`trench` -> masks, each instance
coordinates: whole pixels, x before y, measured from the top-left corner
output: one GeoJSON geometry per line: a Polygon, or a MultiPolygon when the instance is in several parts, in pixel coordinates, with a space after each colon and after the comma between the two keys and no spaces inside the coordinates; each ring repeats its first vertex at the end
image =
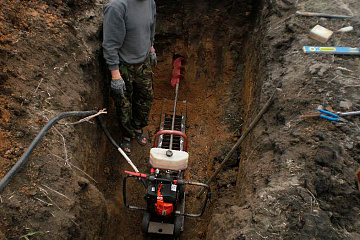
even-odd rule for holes
{"type": "MultiPolygon", "coordinates": [[[[189,139],[188,149],[189,155],[189,162],[185,177],[190,181],[204,182],[208,179],[236,141],[257,107],[262,77],[261,52],[258,48],[261,41],[260,33],[253,33],[257,23],[258,14],[261,4],[261,0],[189,1],[170,1],[158,0],[157,5],[157,31],[155,46],[158,57],[158,66],[153,69],[155,99],[149,117],[149,124],[146,131],[151,141],[159,126],[161,115],[172,112],[174,103],[174,88],[170,85],[174,56],[181,55],[186,59],[185,79],[179,85],[178,113],[187,114],[186,133],[189,139]]],[[[123,206],[122,186],[123,170],[133,170],[109,143],[101,144],[99,154],[102,159],[97,164],[97,169],[91,171],[99,180],[98,188],[105,195],[107,210],[107,219],[98,219],[103,227],[100,234],[103,239],[144,239],[141,229],[142,211],[130,211],[123,206]]],[[[217,198],[227,191],[239,192],[242,184],[241,179],[244,169],[241,170],[242,154],[239,149],[216,183],[212,184],[213,200],[201,219],[186,218],[184,229],[181,239],[211,239],[206,233],[217,198]]],[[[150,144],[144,147],[138,146],[134,140],[132,160],[141,172],[148,172],[150,166],[148,161],[150,144]]],[[[109,130],[118,142],[120,138],[113,102],[108,93],[104,92],[104,106],[110,110],[106,122],[109,130]]],[[[144,205],[142,186],[135,183],[130,188],[131,201],[138,205],[144,205]]],[[[200,206],[194,198],[187,203],[187,210],[194,211],[200,206]]],[[[108,74],[100,57],[104,79],[108,74]]],[[[191,189],[188,196],[195,196],[195,190],[191,189]]],[[[238,201],[237,196],[232,195],[234,202],[238,201]]],[[[85,169],[93,168],[86,164],[85,169]]]]}

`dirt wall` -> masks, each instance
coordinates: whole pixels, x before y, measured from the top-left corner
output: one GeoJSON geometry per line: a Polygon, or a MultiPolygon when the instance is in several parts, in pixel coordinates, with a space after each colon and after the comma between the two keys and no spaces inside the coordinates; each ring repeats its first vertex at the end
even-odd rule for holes
{"type": "MultiPolygon", "coordinates": [[[[96,5],[94,1],[61,1],[1,1],[0,28],[1,32],[0,47],[1,62],[0,130],[1,142],[0,150],[1,178],[9,170],[48,120],[61,112],[67,111],[95,109],[102,105],[103,97],[102,93],[103,81],[98,59],[100,54],[99,32],[101,21],[101,5],[96,5]]],[[[33,235],[32,239],[97,239],[102,230],[101,220],[106,218],[106,208],[104,198],[87,174],[97,179],[100,167],[101,145],[104,140],[95,124],[65,126],[64,123],[74,122],[79,119],[65,119],[49,132],[30,157],[29,162],[15,177],[1,194],[0,221],[0,239],[18,239],[23,235],[33,235]]]]}
{"type": "MultiPolygon", "coordinates": [[[[277,86],[280,90],[273,105],[247,140],[242,153],[242,163],[238,181],[238,195],[234,196],[228,193],[229,200],[220,205],[213,217],[209,226],[210,239],[359,239],[357,214],[359,202],[359,196],[355,174],[358,168],[357,146],[358,118],[347,118],[346,124],[339,124],[324,120],[318,117],[304,118],[300,115],[315,114],[319,107],[335,111],[347,111],[358,108],[359,100],[354,93],[352,78],[358,74],[359,60],[353,57],[337,55],[305,55],[301,50],[304,45],[320,45],[307,35],[312,27],[319,24],[333,30],[349,25],[358,26],[359,20],[357,16],[358,3],[354,1],[335,1],[330,4],[324,1],[265,1],[261,21],[260,35],[262,39],[261,50],[265,68],[259,104],[254,109],[259,109],[277,86]],[[355,14],[354,18],[350,20],[299,17],[295,14],[295,10],[349,14],[355,14]],[[347,66],[352,72],[345,73],[341,66],[347,66]],[[238,204],[230,205],[231,200],[238,204]]],[[[344,35],[336,33],[327,44],[331,46],[345,45],[350,46],[355,44],[357,31],[344,35]]]]}

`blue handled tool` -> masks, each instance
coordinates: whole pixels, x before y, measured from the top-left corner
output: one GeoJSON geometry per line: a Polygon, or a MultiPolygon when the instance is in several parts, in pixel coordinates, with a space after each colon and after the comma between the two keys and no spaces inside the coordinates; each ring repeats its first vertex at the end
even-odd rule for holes
{"type": "Polygon", "coordinates": [[[318,109],[320,113],[324,113],[319,115],[319,116],[323,118],[331,121],[340,122],[343,120],[339,119],[339,116],[338,115],[328,111],[322,109],[318,109]],[[324,115],[325,114],[327,115],[324,115]]]}
{"type": "Polygon", "coordinates": [[[317,110],[321,113],[320,114],[302,115],[301,117],[305,118],[312,117],[320,117],[326,119],[330,121],[340,122],[344,123],[348,122],[347,120],[342,117],[345,116],[349,116],[360,115],[360,111],[348,112],[339,112],[333,113],[329,111],[323,109],[319,109],[317,110]]]}

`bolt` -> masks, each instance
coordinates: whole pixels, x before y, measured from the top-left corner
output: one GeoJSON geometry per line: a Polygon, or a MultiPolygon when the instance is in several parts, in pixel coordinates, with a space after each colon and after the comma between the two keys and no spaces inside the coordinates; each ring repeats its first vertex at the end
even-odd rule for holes
{"type": "Polygon", "coordinates": [[[170,150],[169,149],[166,153],[166,156],[171,157],[173,156],[173,152],[170,150]]]}

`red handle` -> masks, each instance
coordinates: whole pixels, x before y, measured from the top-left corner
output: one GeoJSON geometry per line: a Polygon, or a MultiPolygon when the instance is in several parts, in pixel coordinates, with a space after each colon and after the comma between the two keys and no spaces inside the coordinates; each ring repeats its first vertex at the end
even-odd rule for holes
{"type": "Polygon", "coordinates": [[[126,173],[130,175],[137,176],[135,177],[147,178],[147,174],[139,173],[137,173],[129,171],[123,171],[126,173]]]}
{"type": "Polygon", "coordinates": [[[164,134],[171,135],[175,135],[180,136],[184,138],[184,151],[187,151],[187,137],[185,133],[180,131],[174,130],[161,130],[156,133],[153,144],[153,148],[155,148],[157,147],[158,139],[160,135],[166,135],[164,134]]]}

